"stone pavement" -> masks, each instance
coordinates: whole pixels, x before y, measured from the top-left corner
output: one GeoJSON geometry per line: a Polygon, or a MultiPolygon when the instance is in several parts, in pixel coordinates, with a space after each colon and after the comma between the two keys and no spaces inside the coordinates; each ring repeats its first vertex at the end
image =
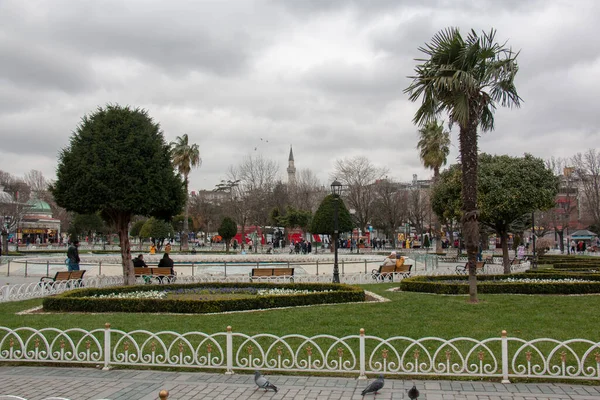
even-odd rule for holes
{"type": "MultiPolygon", "coordinates": [[[[346,378],[300,376],[266,375],[269,380],[280,388],[278,393],[255,390],[253,375],[237,373],[233,375],[199,372],[171,372],[148,370],[120,370],[104,371],[92,368],[69,368],[14,366],[3,365],[0,369],[0,399],[7,395],[19,396],[28,400],[38,400],[53,397],[67,398],[72,400],[99,399],[124,400],[157,400],[159,392],[164,389],[169,391],[169,400],[204,399],[218,400],[235,399],[351,400],[362,399],[360,393],[369,381],[346,378]]],[[[491,382],[414,380],[387,379],[385,386],[375,398],[381,400],[409,399],[406,392],[415,383],[421,394],[418,400],[485,400],[600,399],[600,386],[552,383],[518,383],[504,384],[491,382]]],[[[364,398],[368,400],[375,397],[371,394],[364,398]]]]}

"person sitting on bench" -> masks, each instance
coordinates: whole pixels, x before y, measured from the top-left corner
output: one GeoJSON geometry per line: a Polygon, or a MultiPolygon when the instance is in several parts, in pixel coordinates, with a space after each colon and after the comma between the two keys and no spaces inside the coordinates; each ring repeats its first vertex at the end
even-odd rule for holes
{"type": "Polygon", "coordinates": [[[387,257],[386,258],[383,263],[382,266],[392,266],[396,265],[396,257],[397,259],[396,252],[394,251],[392,251],[390,255],[387,257]]]}
{"type": "MultiPolygon", "coordinates": [[[[173,260],[169,257],[169,254],[165,252],[163,258],[159,261],[158,268],[170,268],[170,275],[173,276],[175,275],[174,268],[174,264],[173,260]]],[[[159,277],[159,282],[163,283],[162,282],[162,278],[159,277]]]]}
{"type": "MultiPolygon", "coordinates": [[[[148,266],[145,262],[142,254],[140,254],[135,258],[133,260],[133,264],[134,268],[148,268],[148,266]]],[[[143,280],[144,279],[145,284],[151,283],[151,276],[149,275],[142,275],[143,280]]]]}

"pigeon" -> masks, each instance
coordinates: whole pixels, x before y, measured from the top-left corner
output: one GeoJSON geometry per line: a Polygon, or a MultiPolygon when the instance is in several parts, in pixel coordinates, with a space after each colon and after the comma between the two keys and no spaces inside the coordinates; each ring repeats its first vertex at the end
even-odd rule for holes
{"type": "Polygon", "coordinates": [[[414,384],[412,388],[408,390],[408,396],[411,400],[415,400],[416,399],[419,397],[419,392],[415,385],[414,384]]]}
{"type": "Polygon", "coordinates": [[[258,388],[263,388],[266,392],[270,389],[276,391],[274,392],[278,392],[278,388],[274,385],[269,382],[259,371],[255,371],[254,376],[255,384],[259,387],[255,390],[258,390],[258,388]]]}
{"type": "Polygon", "coordinates": [[[380,374],[377,379],[370,383],[361,393],[363,397],[368,393],[373,393],[376,395],[380,389],[382,389],[384,385],[384,379],[383,375],[380,374]]]}

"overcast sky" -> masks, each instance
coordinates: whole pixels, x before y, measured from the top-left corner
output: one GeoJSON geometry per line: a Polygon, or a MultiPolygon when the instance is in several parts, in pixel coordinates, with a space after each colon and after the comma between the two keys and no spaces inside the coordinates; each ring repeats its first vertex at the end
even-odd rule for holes
{"type": "MultiPolygon", "coordinates": [[[[495,132],[481,134],[479,151],[516,156],[528,152],[542,158],[570,156],[600,146],[598,103],[600,95],[600,40],[597,36],[600,17],[600,0],[391,0],[337,1],[329,0],[251,1],[51,0],[0,0],[0,169],[20,177],[33,168],[42,171],[47,178],[55,178],[57,156],[84,115],[109,102],[145,108],[161,126],[168,142],[185,133],[199,146],[203,164],[190,174],[190,190],[211,189],[225,177],[228,167],[249,154],[260,154],[277,162],[284,181],[289,149],[292,144],[297,169],[310,168],[328,186],[336,158],[367,155],[375,165],[389,167],[389,176],[400,181],[431,177],[431,172],[422,168],[416,148],[418,133],[411,120],[417,107],[402,91],[409,85],[420,47],[438,31],[449,26],[458,26],[465,35],[471,27],[479,31],[497,28],[497,39],[520,51],[516,84],[524,103],[520,109],[497,110],[495,132]]],[[[457,127],[453,128],[450,164],[458,157],[457,127]]]]}

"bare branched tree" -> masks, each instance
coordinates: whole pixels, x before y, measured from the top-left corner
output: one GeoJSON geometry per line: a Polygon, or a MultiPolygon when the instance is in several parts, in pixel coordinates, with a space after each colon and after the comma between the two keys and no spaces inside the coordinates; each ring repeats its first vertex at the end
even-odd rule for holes
{"type": "Polygon", "coordinates": [[[291,186],[290,188],[292,204],[297,209],[315,212],[321,202],[328,193],[313,171],[309,169],[301,169],[298,174],[295,185],[291,186]]]}
{"type": "Polygon", "coordinates": [[[395,233],[397,228],[406,221],[408,220],[407,195],[407,191],[399,189],[396,183],[389,179],[384,179],[377,182],[375,185],[376,198],[374,204],[372,218],[372,222],[377,229],[383,230],[388,238],[392,238],[395,244],[397,239],[395,233]]]}
{"type": "Polygon", "coordinates": [[[579,153],[573,157],[572,161],[574,168],[574,172],[576,176],[580,181],[583,189],[582,204],[585,210],[585,215],[589,216],[593,225],[600,228],[600,150],[590,149],[584,153],[579,153]]]}
{"type": "Polygon", "coordinates": [[[372,206],[375,199],[375,185],[376,181],[384,178],[387,173],[387,169],[374,166],[369,159],[363,156],[357,156],[352,158],[347,158],[336,161],[334,171],[334,177],[341,181],[345,187],[343,197],[347,200],[348,208],[355,210],[354,214],[358,227],[364,230],[371,220],[372,206]]]}

